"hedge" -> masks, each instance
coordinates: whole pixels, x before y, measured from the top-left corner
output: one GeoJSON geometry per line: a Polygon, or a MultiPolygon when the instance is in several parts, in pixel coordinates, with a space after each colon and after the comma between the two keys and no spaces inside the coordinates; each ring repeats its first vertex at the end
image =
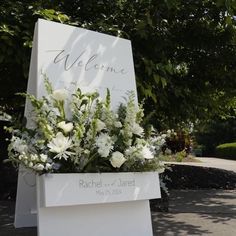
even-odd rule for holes
{"type": "Polygon", "coordinates": [[[234,143],[225,143],[220,145],[216,147],[216,156],[221,158],[234,159],[236,160],[236,142],[232,142],[234,143]]]}

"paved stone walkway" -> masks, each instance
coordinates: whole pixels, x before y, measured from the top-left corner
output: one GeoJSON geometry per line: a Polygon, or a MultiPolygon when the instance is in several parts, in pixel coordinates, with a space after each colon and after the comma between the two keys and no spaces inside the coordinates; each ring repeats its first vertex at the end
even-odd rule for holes
{"type": "Polygon", "coordinates": [[[207,235],[216,236],[236,236],[236,190],[181,190],[171,191],[170,196],[169,211],[168,213],[152,212],[154,231],[154,235],[165,236],[187,236],[196,235],[209,236],[207,235]]]}
{"type": "Polygon", "coordinates": [[[196,159],[200,162],[166,162],[168,165],[168,163],[180,165],[187,165],[196,166],[209,167],[222,169],[230,171],[232,171],[236,172],[236,162],[235,160],[231,160],[209,157],[196,157],[196,159]]]}

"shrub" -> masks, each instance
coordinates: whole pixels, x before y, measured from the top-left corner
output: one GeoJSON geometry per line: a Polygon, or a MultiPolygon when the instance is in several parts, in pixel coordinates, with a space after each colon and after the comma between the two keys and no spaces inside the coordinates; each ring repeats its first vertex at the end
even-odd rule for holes
{"type": "Polygon", "coordinates": [[[175,154],[184,151],[187,153],[185,154],[189,154],[191,149],[191,139],[190,134],[188,131],[184,130],[178,130],[175,132],[171,131],[170,136],[166,138],[166,148],[170,149],[173,154],[175,154]]]}
{"type": "Polygon", "coordinates": [[[234,143],[228,143],[222,144],[216,147],[216,156],[221,158],[234,159],[236,160],[236,142],[232,142],[234,143]]]}

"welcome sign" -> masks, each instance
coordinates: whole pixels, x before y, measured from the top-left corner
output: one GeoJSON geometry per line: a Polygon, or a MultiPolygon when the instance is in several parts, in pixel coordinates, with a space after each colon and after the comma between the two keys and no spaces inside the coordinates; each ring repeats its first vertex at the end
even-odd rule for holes
{"type": "Polygon", "coordinates": [[[79,87],[83,92],[98,91],[103,98],[106,94],[107,87],[110,90],[112,99],[112,106],[115,108],[127,95],[127,91],[134,91],[137,100],[134,68],[132,54],[131,41],[83,29],[44,20],[39,20],[36,26],[35,33],[37,39],[34,40],[36,49],[35,62],[31,63],[32,67],[37,66],[32,72],[37,79],[37,83],[34,78],[29,80],[29,89],[35,88],[37,97],[43,96],[45,92],[43,83],[42,74],[46,74],[53,85],[55,89],[66,88],[71,94],[79,87]]]}
{"type": "MultiPolygon", "coordinates": [[[[65,89],[72,94],[78,87],[84,92],[98,91],[100,95],[104,98],[108,88],[111,93],[111,102],[114,109],[122,102],[127,95],[127,91],[134,91],[136,103],[137,97],[131,42],[124,39],[75,27],[40,19],[36,24],[34,34],[33,47],[32,51],[27,92],[33,94],[38,98],[46,94],[44,86],[44,76],[46,75],[52,84],[54,89],[65,89]]],[[[19,172],[18,183],[16,207],[15,226],[20,227],[34,226],[37,224],[36,217],[36,198],[35,175],[21,169],[19,172]]],[[[26,103],[25,115],[30,125],[30,105],[26,103]]]]}

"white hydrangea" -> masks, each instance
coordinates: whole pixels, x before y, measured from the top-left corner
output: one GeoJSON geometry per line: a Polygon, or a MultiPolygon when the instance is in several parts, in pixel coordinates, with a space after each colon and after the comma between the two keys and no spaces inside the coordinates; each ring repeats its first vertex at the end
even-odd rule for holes
{"type": "Polygon", "coordinates": [[[11,143],[13,150],[19,153],[27,152],[28,148],[26,144],[25,145],[25,141],[19,138],[20,137],[13,136],[11,140],[11,143]]]}
{"type": "Polygon", "coordinates": [[[108,157],[109,154],[113,147],[113,143],[112,139],[109,135],[105,133],[101,133],[97,138],[95,143],[98,148],[98,152],[101,156],[102,157],[108,157]]]}

